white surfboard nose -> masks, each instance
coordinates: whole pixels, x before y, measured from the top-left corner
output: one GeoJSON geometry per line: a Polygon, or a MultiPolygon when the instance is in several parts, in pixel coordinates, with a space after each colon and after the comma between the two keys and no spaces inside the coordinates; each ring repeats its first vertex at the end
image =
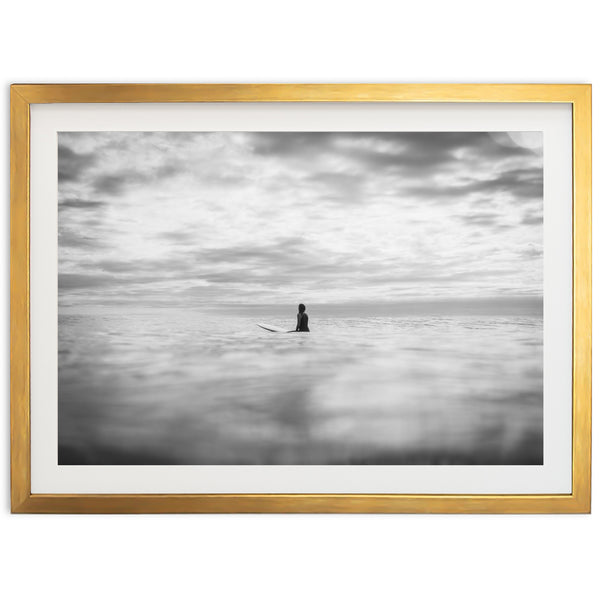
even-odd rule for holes
{"type": "Polygon", "coordinates": [[[268,331],[278,333],[285,333],[289,332],[289,330],[273,325],[261,323],[257,323],[257,326],[268,331]]]}

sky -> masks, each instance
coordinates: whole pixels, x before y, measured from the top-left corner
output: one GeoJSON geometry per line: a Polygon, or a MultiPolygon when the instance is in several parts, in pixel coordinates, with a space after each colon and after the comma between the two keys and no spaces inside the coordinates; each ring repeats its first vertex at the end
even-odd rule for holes
{"type": "Polygon", "coordinates": [[[541,132],[413,132],[409,133],[295,132],[62,132],[58,134],[59,267],[59,307],[75,309],[83,307],[219,307],[270,304],[374,304],[471,299],[505,299],[542,297],[543,171],[541,132]]]}

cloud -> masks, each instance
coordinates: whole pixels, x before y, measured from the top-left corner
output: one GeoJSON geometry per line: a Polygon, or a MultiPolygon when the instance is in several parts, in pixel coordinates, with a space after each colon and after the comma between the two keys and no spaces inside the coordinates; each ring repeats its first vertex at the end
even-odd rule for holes
{"type": "Polygon", "coordinates": [[[58,144],[58,182],[73,181],[78,181],[86,170],[96,163],[96,157],[94,153],[78,153],[73,150],[64,144],[58,144]]]}
{"type": "Polygon", "coordinates": [[[195,265],[187,259],[182,257],[173,256],[164,258],[154,259],[142,259],[122,260],[118,259],[93,261],[89,261],[85,263],[86,267],[91,270],[101,270],[109,273],[128,274],[134,275],[139,274],[144,274],[144,281],[148,281],[148,274],[153,275],[157,279],[164,279],[166,275],[170,278],[175,277],[180,277],[191,271],[195,265]]]}
{"type": "Polygon", "coordinates": [[[136,183],[143,182],[144,178],[143,174],[133,171],[122,171],[116,174],[101,175],[93,181],[93,190],[98,193],[108,195],[117,195],[121,193],[126,186],[136,183]]]}
{"type": "Polygon", "coordinates": [[[543,249],[541,246],[530,243],[524,248],[520,251],[518,255],[522,258],[529,259],[535,259],[539,258],[543,256],[543,249]]]}
{"type": "Polygon", "coordinates": [[[363,192],[363,188],[365,180],[365,176],[361,174],[344,172],[319,172],[309,176],[304,180],[310,184],[313,184],[320,200],[327,202],[339,202],[344,203],[362,201],[366,200],[363,192]]]}
{"type": "Polygon", "coordinates": [[[100,275],[93,275],[78,273],[59,273],[58,282],[59,290],[87,289],[92,288],[104,287],[108,285],[117,283],[119,280],[100,275]]]}
{"type": "Polygon", "coordinates": [[[527,169],[521,169],[509,170],[497,175],[488,176],[484,178],[477,178],[467,177],[455,183],[448,184],[434,183],[425,181],[419,185],[412,185],[399,190],[399,192],[411,197],[432,201],[447,200],[461,200],[473,195],[484,204],[500,194],[508,200],[521,202],[532,200],[541,201],[543,196],[543,179],[541,166],[527,169]]]}
{"type": "Polygon", "coordinates": [[[356,169],[368,169],[388,171],[411,175],[449,168],[461,161],[493,161],[538,156],[534,150],[513,145],[511,147],[497,143],[493,137],[484,132],[417,132],[379,133],[371,132],[347,134],[343,133],[293,132],[284,134],[276,133],[260,133],[250,134],[250,143],[254,152],[264,156],[305,161],[315,161],[326,156],[346,159],[356,169]]]}
{"type": "Polygon", "coordinates": [[[251,151],[260,155],[280,158],[299,157],[304,158],[313,156],[320,151],[329,148],[332,141],[335,140],[335,134],[327,132],[287,132],[286,135],[281,135],[278,131],[273,133],[248,133],[249,144],[251,151]]]}
{"type": "MultiPolygon", "coordinates": [[[[92,237],[81,234],[74,230],[65,228],[59,226],[59,230],[58,239],[59,249],[62,247],[67,247],[84,250],[98,250],[104,248],[106,245],[104,241],[95,237],[92,237]]],[[[61,215],[59,212],[59,220],[61,215]]]]}
{"type": "Polygon", "coordinates": [[[63,200],[59,200],[59,209],[67,208],[82,209],[87,209],[91,210],[100,208],[107,205],[105,202],[97,200],[85,200],[78,198],[68,198],[63,200]]]}
{"type": "Polygon", "coordinates": [[[471,192],[482,192],[486,194],[497,192],[504,192],[516,198],[523,199],[534,199],[541,200],[543,193],[543,177],[541,168],[532,168],[528,169],[518,169],[506,171],[496,177],[486,180],[474,181],[464,186],[471,192]]]}
{"type": "Polygon", "coordinates": [[[494,213],[480,213],[478,214],[474,214],[462,215],[458,217],[461,221],[467,225],[476,227],[487,226],[496,226],[499,215],[494,213]]]}
{"type": "Polygon", "coordinates": [[[522,217],[521,222],[524,225],[541,225],[543,222],[543,217],[539,215],[528,214],[522,217]]]}
{"type": "Polygon", "coordinates": [[[198,250],[194,257],[197,261],[209,264],[253,264],[259,266],[266,264],[279,265],[281,261],[296,265],[302,261],[302,257],[307,250],[307,242],[305,238],[298,236],[292,236],[273,240],[266,244],[232,245],[220,248],[203,248],[198,250]]]}
{"type": "Polygon", "coordinates": [[[188,244],[194,241],[196,237],[194,233],[190,231],[182,230],[176,230],[172,231],[160,232],[157,237],[170,243],[181,244],[188,244]]]}
{"type": "Polygon", "coordinates": [[[142,184],[149,184],[155,182],[164,182],[165,179],[176,175],[180,173],[180,169],[174,164],[163,164],[153,169],[143,170],[127,169],[119,170],[113,173],[103,174],[98,176],[92,181],[93,191],[100,194],[107,195],[121,195],[130,186],[142,184]]]}
{"type": "Polygon", "coordinates": [[[303,297],[330,302],[394,300],[398,298],[465,297],[542,293],[542,243],[543,177],[541,149],[518,146],[508,134],[477,132],[282,132],[260,133],[236,132],[74,132],[60,134],[59,239],[61,301],[75,305],[83,300],[102,306],[122,300],[137,304],[186,306],[191,303],[277,302],[302,292],[303,297]]]}

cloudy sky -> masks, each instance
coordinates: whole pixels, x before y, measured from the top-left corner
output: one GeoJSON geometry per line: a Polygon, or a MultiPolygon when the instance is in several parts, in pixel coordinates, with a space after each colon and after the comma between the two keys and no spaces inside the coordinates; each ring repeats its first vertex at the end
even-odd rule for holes
{"type": "Polygon", "coordinates": [[[542,293],[542,133],[283,133],[80,132],[58,134],[59,241],[59,298],[61,307],[170,306],[179,307],[224,306],[229,304],[372,303],[458,298],[539,297],[542,293]]]}

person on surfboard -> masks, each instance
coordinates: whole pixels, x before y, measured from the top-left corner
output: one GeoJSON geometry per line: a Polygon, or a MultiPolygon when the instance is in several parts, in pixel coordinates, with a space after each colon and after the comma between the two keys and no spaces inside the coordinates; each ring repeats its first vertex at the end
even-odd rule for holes
{"type": "Polygon", "coordinates": [[[300,303],[298,307],[297,323],[296,332],[309,332],[308,321],[308,316],[306,312],[306,308],[304,304],[300,303]]]}

